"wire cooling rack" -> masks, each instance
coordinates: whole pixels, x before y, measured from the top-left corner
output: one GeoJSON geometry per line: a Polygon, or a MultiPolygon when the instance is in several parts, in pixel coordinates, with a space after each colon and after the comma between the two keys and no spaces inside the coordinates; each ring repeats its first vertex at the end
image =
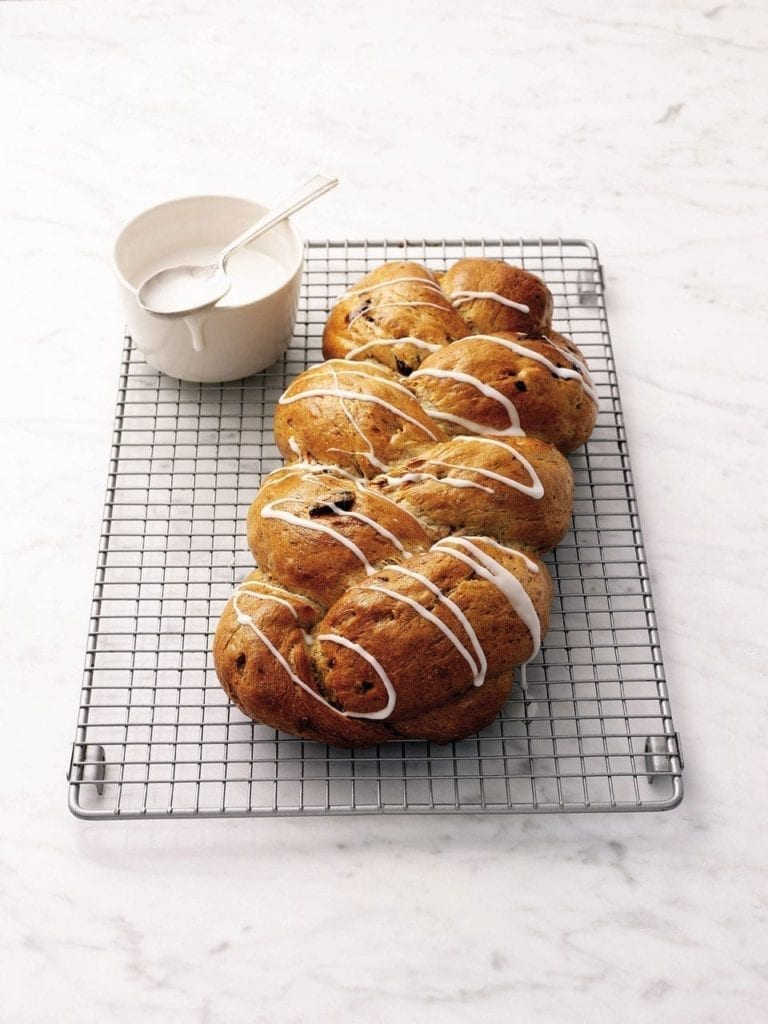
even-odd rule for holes
{"type": "Polygon", "coordinates": [[[115,424],[77,729],[69,772],[70,810],[84,819],[407,812],[510,812],[663,810],[682,800],[682,756],[671,717],[604,307],[602,273],[595,247],[583,240],[312,242],[307,245],[305,275],[294,338],[285,358],[261,375],[217,386],[179,382],[150,369],[126,338],[120,375],[115,424]],[[252,722],[231,705],[216,680],[210,651],[219,614],[235,586],[254,566],[244,536],[246,513],[263,476],[283,463],[271,437],[274,403],[294,376],[321,358],[321,335],[330,305],[356,278],[384,260],[410,258],[441,270],[464,255],[503,258],[544,276],[555,297],[555,328],[571,335],[586,354],[602,402],[598,424],[587,446],[570,457],[576,480],[573,528],[547,559],[556,589],[550,629],[537,660],[529,666],[527,695],[517,689],[493,725],[477,736],[448,746],[408,740],[351,752],[301,740],[252,722]]]}

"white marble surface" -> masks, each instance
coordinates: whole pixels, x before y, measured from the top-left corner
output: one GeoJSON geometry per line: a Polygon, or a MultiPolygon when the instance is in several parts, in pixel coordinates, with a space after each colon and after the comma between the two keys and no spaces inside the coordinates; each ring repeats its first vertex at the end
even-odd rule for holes
{"type": "Polygon", "coordinates": [[[112,1022],[497,1021],[759,1021],[766,1005],[766,565],[765,170],[768,11],[764,3],[551,1],[340,3],[0,3],[0,253],[3,371],[3,663],[0,927],[4,968],[0,1020],[112,1022]],[[68,815],[65,778],[79,687],[114,403],[122,322],[110,279],[108,249],[120,222],[154,200],[195,192],[218,191],[272,198],[316,168],[337,172],[344,186],[296,219],[306,237],[515,234],[588,236],[598,243],[673,707],[686,752],[686,800],[667,815],[85,824],[68,815]]]}

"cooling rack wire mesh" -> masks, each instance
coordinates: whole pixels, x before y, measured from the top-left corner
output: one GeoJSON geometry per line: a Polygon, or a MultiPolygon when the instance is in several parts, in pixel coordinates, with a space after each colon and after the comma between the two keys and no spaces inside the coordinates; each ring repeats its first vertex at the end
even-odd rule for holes
{"type": "Polygon", "coordinates": [[[150,369],[126,338],[120,373],[115,424],[76,735],[69,770],[69,804],[75,815],[92,819],[428,812],[462,813],[668,810],[682,800],[682,754],[671,716],[606,319],[600,262],[593,244],[578,240],[506,240],[476,241],[309,242],[295,335],[285,358],[264,373],[231,384],[199,385],[176,381],[150,369]],[[587,356],[602,404],[598,424],[587,446],[570,456],[576,480],[573,528],[547,559],[556,586],[551,626],[538,657],[528,668],[528,693],[517,688],[496,721],[479,736],[445,746],[410,740],[351,752],[293,738],[248,720],[228,702],[215,677],[209,650],[219,615],[233,588],[253,566],[244,538],[245,515],[263,476],[283,463],[272,439],[273,406],[296,374],[321,359],[321,335],[330,304],[358,277],[385,259],[416,259],[439,271],[464,255],[508,259],[544,277],[555,298],[555,327],[573,338],[587,356]]]}

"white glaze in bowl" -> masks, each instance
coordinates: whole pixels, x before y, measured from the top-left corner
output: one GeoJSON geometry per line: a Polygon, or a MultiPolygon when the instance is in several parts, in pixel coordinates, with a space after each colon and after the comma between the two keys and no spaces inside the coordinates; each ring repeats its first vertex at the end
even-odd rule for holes
{"type": "Polygon", "coordinates": [[[282,222],[232,257],[227,267],[234,281],[230,292],[213,308],[186,318],[164,317],[149,313],[138,304],[137,289],[150,274],[182,261],[203,262],[208,254],[216,253],[264,213],[267,207],[245,199],[222,196],[196,196],[173,200],[148,209],[127,223],[119,234],[114,246],[114,264],[130,335],[149,365],[173,377],[194,382],[217,382],[238,379],[260,371],[276,361],[288,345],[295,320],[303,260],[303,242],[289,220],[282,222]]]}

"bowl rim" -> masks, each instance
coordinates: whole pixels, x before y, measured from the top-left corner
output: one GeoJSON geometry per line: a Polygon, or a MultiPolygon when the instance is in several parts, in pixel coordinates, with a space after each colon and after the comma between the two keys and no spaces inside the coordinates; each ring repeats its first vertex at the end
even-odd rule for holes
{"type": "MultiPolygon", "coordinates": [[[[217,201],[242,203],[265,212],[270,208],[256,200],[239,196],[211,193],[182,196],[160,202],[146,208],[124,222],[113,242],[111,254],[112,268],[120,284],[135,297],[139,291],[123,274],[118,261],[118,249],[126,233],[141,220],[160,210],[192,202],[217,201]]],[[[273,296],[292,282],[303,267],[305,243],[292,221],[287,217],[282,223],[286,225],[297,247],[297,260],[290,270],[286,270],[285,278],[275,288],[251,301],[220,307],[222,311],[254,306],[273,296]]]]}

